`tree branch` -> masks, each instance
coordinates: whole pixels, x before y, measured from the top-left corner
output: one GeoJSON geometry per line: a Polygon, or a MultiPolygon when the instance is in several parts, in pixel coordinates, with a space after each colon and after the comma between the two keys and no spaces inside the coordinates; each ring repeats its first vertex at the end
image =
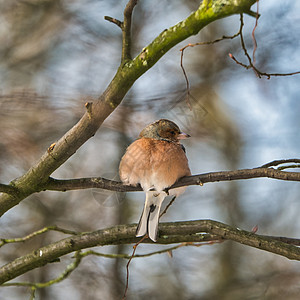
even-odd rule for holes
{"type": "MultiPolygon", "coordinates": [[[[142,254],[138,254],[132,255],[119,253],[117,254],[113,254],[101,253],[91,250],[83,252],[77,251],[74,256],[75,260],[70,264],[67,267],[60,275],[53,279],[47,282],[40,283],[24,282],[16,282],[4,283],[0,286],[5,287],[13,286],[20,287],[25,287],[23,286],[31,287],[33,292],[39,288],[44,288],[59,282],[69,276],[79,265],[82,259],[83,258],[91,255],[113,259],[120,258],[129,260],[137,258],[142,258],[151,256],[159,254],[168,253],[171,251],[177,250],[178,248],[190,246],[198,247],[209,244],[213,244],[209,241],[212,241],[209,234],[203,234],[203,241],[208,240],[208,243],[203,242],[199,243],[187,242],[179,244],[175,246],[148,253],[142,254]]],[[[213,242],[219,242],[218,240],[213,242]]]]}
{"type": "Polygon", "coordinates": [[[105,16],[104,19],[110,22],[115,24],[122,29],[123,24],[124,23],[119,20],[108,16],[105,16]]]}
{"type": "Polygon", "coordinates": [[[300,159],[294,158],[293,159],[289,159],[275,160],[265,164],[260,167],[262,168],[266,168],[276,166],[283,164],[290,163],[300,163],[300,159]]]}
{"type": "Polygon", "coordinates": [[[80,233],[69,230],[64,229],[57,226],[48,226],[50,227],[45,227],[26,236],[21,238],[13,238],[9,239],[1,238],[0,241],[0,248],[6,244],[13,243],[17,243],[24,242],[33,238],[46,232],[51,231],[62,232],[60,233],[76,235],[80,233]]]}
{"type": "MultiPolygon", "coordinates": [[[[290,181],[300,181],[300,172],[288,172],[271,168],[261,167],[251,169],[244,169],[232,171],[226,171],[214,172],[189,176],[182,178],[171,187],[169,189],[177,187],[195,185],[201,185],[205,183],[224,181],[241,180],[257,178],[269,178],[290,181]]],[[[99,177],[95,177],[93,178],[85,178],[62,180],[51,178],[45,184],[43,188],[45,190],[63,191],[83,189],[98,188],[119,192],[125,192],[142,191],[141,186],[131,186],[125,185],[121,182],[106,179],[99,177]]]]}
{"type": "Polygon", "coordinates": [[[69,276],[79,265],[81,261],[84,256],[80,254],[80,250],[75,253],[75,260],[67,266],[67,268],[57,277],[49,281],[40,283],[22,282],[16,282],[4,284],[1,286],[24,286],[31,287],[33,292],[34,293],[36,289],[48,287],[52,285],[60,282],[69,276]]]}
{"type": "Polygon", "coordinates": [[[244,64],[239,61],[230,53],[229,52],[229,57],[234,60],[237,64],[243,67],[248,70],[249,69],[253,69],[254,72],[258,78],[262,78],[260,77],[265,76],[269,79],[273,76],[290,76],[300,74],[300,71],[293,72],[287,73],[268,73],[260,71],[256,66],[255,68],[255,59],[254,55],[256,50],[256,41],[254,37],[254,32],[257,26],[257,21],[259,16],[260,15],[256,14],[256,22],[252,35],[254,41],[253,62],[248,52],[244,41],[242,29],[244,25],[243,19],[243,15],[241,12],[240,17],[241,26],[240,35],[241,45],[245,55],[248,61],[249,65],[244,64]]]}
{"type": "Polygon", "coordinates": [[[123,35],[122,42],[122,63],[126,62],[126,61],[131,59],[131,29],[132,13],[134,8],[137,4],[138,0],[130,0],[127,5],[124,11],[124,21],[122,25],[122,31],[123,35]]]}
{"type": "MultiPolygon", "coordinates": [[[[274,238],[259,235],[212,220],[197,220],[197,221],[162,223],[159,226],[159,236],[157,244],[166,244],[188,242],[201,242],[205,241],[205,235],[199,235],[199,233],[205,233],[209,234],[208,239],[219,240],[230,240],[286,257],[295,260],[300,260],[300,248],[283,242],[274,238]]],[[[58,259],[60,257],[69,253],[83,249],[98,246],[135,243],[139,241],[135,236],[136,223],[129,225],[121,225],[105,229],[72,236],[48,245],[16,259],[0,268],[0,284],[10,280],[33,269],[43,266],[58,259]]],[[[142,242],[150,243],[148,239],[142,242]]]]}
{"type": "Polygon", "coordinates": [[[10,194],[14,194],[18,192],[18,189],[15,187],[11,185],[8,185],[0,183],[0,192],[10,194]]]}
{"type": "MultiPolygon", "coordinates": [[[[56,142],[52,144],[36,164],[30,168],[28,172],[13,182],[19,193],[15,195],[4,194],[0,196],[0,216],[24,199],[35,192],[40,191],[42,186],[48,181],[49,176],[69,158],[89,139],[93,136],[104,121],[115,109],[121,102],[124,97],[136,80],[148,70],[167,52],[175,45],[189,37],[196,34],[207,25],[214,21],[231,15],[249,11],[255,0],[203,0],[200,5],[199,8],[183,21],[164,31],[155,38],[152,43],[145,47],[137,57],[124,63],[122,62],[111,82],[101,96],[90,106],[90,110],[85,113],[75,126],[70,129],[67,133],[56,142]]],[[[130,0],[129,3],[135,3],[130,0]]]]}

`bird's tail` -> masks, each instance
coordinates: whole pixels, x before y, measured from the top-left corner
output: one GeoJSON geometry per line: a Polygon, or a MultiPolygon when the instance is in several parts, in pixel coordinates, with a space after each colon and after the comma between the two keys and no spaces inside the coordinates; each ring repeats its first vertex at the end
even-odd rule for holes
{"type": "Polygon", "coordinates": [[[136,232],[136,236],[139,237],[144,236],[146,233],[152,241],[156,242],[157,238],[158,226],[160,211],[161,206],[163,201],[166,196],[166,192],[162,192],[158,193],[154,191],[147,191],[146,194],[146,198],[144,207],[136,232]]]}

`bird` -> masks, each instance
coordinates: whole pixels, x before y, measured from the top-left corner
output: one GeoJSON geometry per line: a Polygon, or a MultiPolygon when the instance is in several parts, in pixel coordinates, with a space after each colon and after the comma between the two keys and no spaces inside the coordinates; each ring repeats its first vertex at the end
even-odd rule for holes
{"type": "Polygon", "coordinates": [[[190,176],[191,174],[184,146],[180,144],[180,140],[190,138],[189,134],[182,132],[174,122],[166,119],[161,119],[148,125],[140,132],[139,136],[127,149],[120,162],[119,169],[120,180],[127,185],[141,186],[146,195],[144,207],[136,231],[136,237],[141,237],[147,234],[153,242],[157,241],[159,217],[162,203],[167,195],[173,195],[173,197],[177,197],[185,191],[186,187],[181,187],[168,190],[173,184],[181,178],[186,176],[190,176]]]}

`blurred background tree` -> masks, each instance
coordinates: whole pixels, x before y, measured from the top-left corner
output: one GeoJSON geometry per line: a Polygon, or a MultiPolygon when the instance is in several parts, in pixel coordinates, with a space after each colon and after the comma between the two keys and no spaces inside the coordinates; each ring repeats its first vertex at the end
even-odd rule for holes
{"type": "MultiPolygon", "coordinates": [[[[185,82],[180,65],[180,48],[188,43],[183,42],[172,49],[144,76],[138,80],[119,108],[106,121],[94,138],[88,142],[53,175],[62,178],[100,176],[113,179],[117,177],[119,160],[128,145],[145,125],[161,117],[170,118],[194,138],[185,143],[192,173],[226,170],[258,166],[274,159],[299,156],[299,76],[265,79],[258,79],[253,72],[243,69],[227,57],[230,51],[240,60],[245,60],[238,39],[221,42],[215,45],[190,48],[185,51],[184,64],[191,86],[191,112],[185,101],[185,82]]],[[[100,94],[111,80],[120,61],[121,35],[120,29],[104,20],[102,16],[107,15],[121,19],[127,1],[75,0],[1,0],[0,5],[0,74],[1,84],[0,107],[0,182],[8,182],[24,173],[40,156],[50,144],[65,133],[80,117],[84,111],[84,104],[89,97],[100,94]]],[[[299,280],[299,265],[280,257],[228,242],[199,248],[184,247],[175,251],[172,258],[162,255],[132,261],[128,297],[134,299],[298,299],[300,291],[299,280]]],[[[296,236],[299,232],[299,184],[258,179],[252,181],[208,184],[203,187],[189,187],[186,193],[174,203],[162,221],[188,220],[210,218],[249,230],[257,224],[261,234],[296,236]]],[[[33,195],[3,216],[0,221],[0,237],[20,237],[45,226],[56,225],[73,230],[88,231],[124,223],[137,222],[143,205],[144,197],[142,193],[119,194],[94,190],[65,192],[47,192],[33,195]]],[[[296,1],[265,1],[260,2],[261,17],[255,34],[259,45],[256,54],[258,68],[267,72],[292,72],[299,64],[299,14],[300,4],[296,1]]],[[[63,299],[67,296],[73,299],[119,299],[124,290],[126,260],[91,257],[85,259],[74,273],[61,283],[37,292],[37,299],[63,299]]],[[[140,1],[134,12],[133,25],[134,56],[159,33],[184,18],[199,5],[199,1],[155,1],[140,1]]],[[[187,42],[211,41],[224,35],[232,35],[239,30],[239,16],[234,16],[213,23],[187,42]]],[[[8,245],[2,249],[1,264],[57,239],[59,233],[49,233],[22,245],[8,245]]],[[[60,264],[51,264],[23,275],[20,280],[38,282],[46,281],[58,275],[71,260],[71,255],[63,258],[60,264]]],[[[0,288],[0,299],[23,299],[28,288],[0,288]]],[[[251,34],[255,20],[245,16],[245,37],[249,52],[253,49],[251,34]]],[[[111,246],[104,249],[107,253],[131,253],[131,246],[111,246]]],[[[144,253],[165,246],[151,245],[140,245],[138,252],[144,253]]]]}

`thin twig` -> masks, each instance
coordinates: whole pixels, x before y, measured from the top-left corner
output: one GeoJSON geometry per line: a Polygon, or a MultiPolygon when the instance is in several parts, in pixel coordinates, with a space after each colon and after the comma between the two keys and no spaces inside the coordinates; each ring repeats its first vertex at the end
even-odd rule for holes
{"type": "MultiPolygon", "coordinates": [[[[230,53],[229,52],[229,57],[233,60],[239,65],[245,68],[246,69],[252,69],[258,78],[260,78],[263,76],[267,77],[267,79],[270,79],[271,77],[290,76],[298,74],[300,74],[300,71],[293,72],[289,73],[269,73],[263,72],[256,68],[253,63],[249,54],[246,48],[243,36],[242,30],[240,30],[240,37],[241,45],[245,55],[247,58],[249,64],[247,65],[239,61],[230,53]]],[[[242,28],[244,24],[243,21],[243,14],[240,14],[240,18],[241,26],[242,28]]]]}
{"type": "Polygon", "coordinates": [[[267,168],[271,167],[276,166],[287,163],[300,163],[300,159],[294,158],[292,159],[287,159],[275,160],[265,164],[260,167],[261,168],[267,168]]]}
{"type": "Polygon", "coordinates": [[[159,218],[160,218],[167,212],[168,208],[172,205],[176,198],[176,196],[173,196],[169,203],[168,204],[165,208],[163,212],[160,214],[159,218]]]}
{"type": "Polygon", "coordinates": [[[80,251],[77,251],[75,255],[75,260],[70,264],[67,267],[63,272],[62,274],[55,278],[49,281],[40,283],[24,282],[2,283],[4,284],[0,285],[4,287],[11,286],[27,286],[32,288],[32,293],[33,297],[36,289],[48,287],[56,283],[60,282],[66,278],[77,268],[80,263],[82,259],[82,256],[80,255],[80,251]]]}
{"type": "Polygon", "coordinates": [[[113,23],[122,29],[123,25],[123,24],[124,23],[119,20],[118,19],[107,16],[104,16],[104,19],[112,23],[113,23]]]}
{"type": "Polygon", "coordinates": [[[190,43],[180,49],[181,52],[180,65],[183,72],[184,78],[185,76],[187,94],[186,97],[186,102],[190,109],[191,109],[191,107],[189,99],[191,95],[190,94],[190,86],[187,74],[184,67],[183,62],[184,53],[185,49],[189,47],[193,47],[201,45],[211,45],[227,39],[233,39],[239,36],[240,32],[239,30],[239,32],[235,34],[232,36],[224,36],[215,40],[212,41],[200,42],[192,44],[190,43]]]}
{"type": "MultiPolygon", "coordinates": [[[[244,53],[247,58],[249,63],[249,67],[247,68],[252,68],[255,73],[257,77],[261,78],[260,72],[256,69],[252,62],[250,55],[249,55],[246,47],[245,44],[243,36],[243,31],[242,29],[244,25],[243,18],[243,14],[240,14],[240,20],[241,26],[240,35],[240,39],[242,48],[244,51],[244,53]]],[[[237,61],[235,58],[234,60],[237,62],[237,61]]],[[[240,65],[242,65],[241,63],[240,65]]]]}
{"type": "MultiPolygon", "coordinates": [[[[204,245],[210,245],[214,243],[219,242],[219,237],[215,236],[212,236],[208,234],[203,234],[204,238],[204,241],[195,243],[193,242],[184,242],[172,247],[167,248],[156,251],[143,254],[135,254],[134,256],[126,254],[111,254],[101,253],[91,250],[81,253],[82,258],[83,257],[91,255],[114,259],[118,258],[125,259],[129,259],[140,258],[149,257],[155,255],[162,254],[166,253],[170,251],[173,251],[184,246],[194,246],[198,247],[204,245]],[[205,241],[207,237],[212,237],[212,239],[205,241]]],[[[222,242],[224,241],[223,239],[222,242]]]]}
{"type": "Polygon", "coordinates": [[[240,32],[240,31],[235,34],[231,36],[224,36],[215,40],[211,41],[199,42],[191,44],[191,43],[188,44],[179,50],[179,51],[183,52],[186,48],[191,47],[193,47],[201,45],[210,45],[220,42],[224,40],[231,39],[233,39],[239,36],[240,32]]]}
{"type": "Polygon", "coordinates": [[[26,236],[21,238],[3,239],[5,238],[0,239],[0,247],[1,247],[6,244],[11,243],[17,243],[24,242],[36,236],[40,235],[49,231],[53,231],[60,232],[66,234],[73,235],[77,235],[81,233],[77,232],[61,228],[55,225],[53,226],[45,227],[26,236]]]}
{"type": "Polygon", "coordinates": [[[250,69],[251,67],[251,66],[244,64],[238,61],[233,55],[234,54],[229,53],[228,56],[232,59],[239,65],[245,68],[246,69],[250,69]]]}
{"type": "Polygon", "coordinates": [[[132,260],[134,256],[138,245],[144,241],[144,240],[148,238],[148,235],[144,235],[133,247],[133,250],[132,254],[127,263],[126,268],[126,283],[123,298],[121,299],[126,299],[127,291],[128,291],[129,281],[129,268],[131,261],[132,260]]]}
{"type": "Polygon", "coordinates": [[[30,296],[29,300],[34,300],[35,298],[35,294],[36,288],[32,287],[31,290],[30,296]]]}
{"type": "Polygon", "coordinates": [[[300,168],[300,164],[294,164],[296,165],[292,165],[282,166],[278,167],[277,170],[282,170],[280,171],[293,168],[300,168]]]}
{"type": "Polygon", "coordinates": [[[183,59],[184,49],[182,49],[181,52],[181,56],[180,65],[183,72],[184,78],[185,76],[186,86],[187,93],[186,98],[186,102],[189,108],[191,109],[190,100],[189,102],[190,92],[190,86],[187,74],[186,73],[183,63],[183,59]]]}
{"type": "Polygon", "coordinates": [[[255,55],[257,48],[257,42],[255,36],[255,31],[258,25],[259,11],[259,0],[257,0],[257,9],[255,25],[252,31],[252,38],[254,46],[253,53],[253,65],[257,64],[256,63],[256,60],[255,55]]]}

